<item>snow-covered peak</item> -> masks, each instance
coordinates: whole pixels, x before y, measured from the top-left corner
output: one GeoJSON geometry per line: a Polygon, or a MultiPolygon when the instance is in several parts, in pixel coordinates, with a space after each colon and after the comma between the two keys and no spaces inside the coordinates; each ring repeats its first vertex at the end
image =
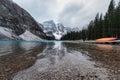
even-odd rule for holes
{"type": "Polygon", "coordinates": [[[62,25],[64,24],[58,23],[57,26],[58,30],[63,33],[66,34],[67,33],[66,28],[62,25]]]}
{"type": "Polygon", "coordinates": [[[52,20],[48,21],[43,22],[44,29],[43,27],[43,29],[45,33],[48,32],[55,32],[56,30],[56,25],[54,21],[52,20]]]}
{"type": "Polygon", "coordinates": [[[33,40],[43,40],[41,38],[35,35],[29,31],[26,30],[24,33],[19,36],[20,37],[24,40],[30,41],[33,40]]]}
{"type": "Polygon", "coordinates": [[[57,24],[52,20],[48,21],[45,21],[43,24],[44,27],[43,30],[48,36],[48,33],[52,33],[53,36],[54,34],[55,39],[58,39],[59,40],[63,35],[67,33],[67,32],[64,26],[60,23],[57,24]]]}

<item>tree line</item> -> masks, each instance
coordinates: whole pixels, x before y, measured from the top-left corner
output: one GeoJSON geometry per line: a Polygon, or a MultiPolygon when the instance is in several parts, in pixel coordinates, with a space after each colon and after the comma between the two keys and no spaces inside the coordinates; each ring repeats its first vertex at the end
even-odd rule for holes
{"type": "Polygon", "coordinates": [[[108,8],[108,10],[104,16],[101,14],[97,13],[97,14],[94,20],[91,20],[87,27],[82,29],[81,31],[77,32],[72,32],[68,33],[61,38],[61,40],[76,40],[83,39],[83,40],[85,39],[90,40],[94,40],[100,38],[109,37],[113,37],[120,38],[120,1],[117,6],[116,4],[115,6],[115,1],[113,0],[111,0],[110,4],[108,8]]]}

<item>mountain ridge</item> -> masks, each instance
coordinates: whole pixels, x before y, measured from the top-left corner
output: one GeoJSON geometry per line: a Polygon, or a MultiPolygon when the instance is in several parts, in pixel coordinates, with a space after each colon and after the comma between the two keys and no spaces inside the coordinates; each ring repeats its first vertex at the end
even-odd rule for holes
{"type": "Polygon", "coordinates": [[[25,10],[19,6],[14,2],[11,0],[0,0],[0,26],[7,28],[12,29],[14,34],[18,35],[18,36],[22,34],[27,30],[28,30],[32,33],[43,39],[47,39],[47,37],[45,33],[43,31],[41,27],[29,13],[25,10]]]}
{"type": "Polygon", "coordinates": [[[55,37],[55,39],[60,40],[61,37],[66,34],[70,32],[76,31],[74,32],[76,32],[80,30],[78,27],[73,28],[67,27],[63,27],[65,26],[61,23],[55,23],[54,20],[47,20],[49,21],[45,21],[42,23],[43,27],[42,28],[44,32],[45,33],[50,36],[55,37]]]}
{"type": "Polygon", "coordinates": [[[46,21],[42,23],[43,27],[42,30],[43,28],[44,33],[45,33],[50,36],[53,36],[55,39],[60,40],[60,39],[62,36],[62,35],[66,34],[66,30],[65,30],[63,25],[59,23],[56,24],[53,20],[48,20],[50,21],[46,21]]]}

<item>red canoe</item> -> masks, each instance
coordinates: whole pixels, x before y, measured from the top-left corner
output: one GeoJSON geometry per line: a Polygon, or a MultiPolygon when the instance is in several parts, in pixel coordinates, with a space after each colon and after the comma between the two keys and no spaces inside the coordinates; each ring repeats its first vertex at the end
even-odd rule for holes
{"type": "Polygon", "coordinates": [[[94,41],[98,42],[104,42],[116,40],[118,38],[101,38],[94,41]]]}

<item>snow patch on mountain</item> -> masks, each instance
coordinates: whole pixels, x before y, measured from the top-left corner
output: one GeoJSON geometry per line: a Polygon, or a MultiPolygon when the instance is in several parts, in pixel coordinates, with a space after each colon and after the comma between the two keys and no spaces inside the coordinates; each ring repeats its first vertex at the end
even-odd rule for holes
{"type": "Polygon", "coordinates": [[[28,41],[35,40],[43,40],[41,38],[37,36],[30,32],[31,31],[26,30],[24,33],[19,36],[20,37],[24,40],[28,41]]]}
{"type": "Polygon", "coordinates": [[[9,39],[20,39],[18,36],[13,33],[13,30],[0,26],[0,36],[1,34],[2,38],[9,39]]]}
{"type": "Polygon", "coordinates": [[[62,35],[55,33],[53,33],[53,34],[57,40],[60,40],[62,36],[62,35]]]}

